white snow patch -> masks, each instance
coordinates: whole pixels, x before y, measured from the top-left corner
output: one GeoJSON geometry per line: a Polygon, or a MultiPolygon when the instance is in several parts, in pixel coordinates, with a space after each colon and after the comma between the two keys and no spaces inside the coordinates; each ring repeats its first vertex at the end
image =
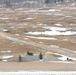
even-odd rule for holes
{"type": "Polygon", "coordinates": [[[47,10],[50,12],[60,11],[62,10],[52,9],[47,10]]]}
{"type": "Polygon", "coordinates": [[[24,40],[28,40],[28,38],[24,38],[24,40]]]}
{"type": "Polygon", "coordinates": [[[55,24],[55,26],[64,26],[61,24],[55,24]]]}
{"type": "Polygon", "coordinates": [[[76,51],[73,52],[76,53],[76,51]]]}
{"type": "Polygon", "coordinates": [[[17,36],[19,36],[19,34],[14,34],[17,36]]]}
{"type": "Polygon", "coordinates": [[[67,39],[63,39],[63,41],[70,41],[67,39]]]}
{"type": "MultiPolygon", "coordinates": [[[[47,26],[49,27],[43,27],[46,29],[50,29],[52,31],[64,31],[69,30],[67,28],[57,27],[51,27],[47,26]]],[[[57,25],[59,25],[58,23],[57,25]]]]}
{"type": "Polygon", "coordinates": [[[10,18],[0,18],[0,19],[5,20],[10,18]]]}
{"type": "Polygon", "coordinates": [[[0,75],[76,75],[76,72],[71,71],[65,72],[67,71],[59,71],[61,72],[53,71],[37,71],[33,70],[35,71],[25,71],[13,72],[15,71],[11,72],[0,72],[0,75]]]}
{"type": "Polygon", "coordinates": [[[7,60],[2,60],[5,62],[7,62],[7,60]]]}
{"type": "Polygon", "coordinates": [[[70,24],[72,26],[75,24],[70,24]]]}
{"type": "Polygon", "coordinates": [[[66,56],[62,55],[64,56],[57,58],[64,61],[65,60],[67,60],[67,56],[66,56]]]}
{"type": "Polygon", "coordinates": [[[10,56],[2,56],[2,59],[7,59],[13,57],[12,55],[10,56]]]}
{"type": "Polygon", "coordinates": [[[16,8],[18,9],[14,9],[17,10],[23,10],[23,8],[16,8]]]}
{"type": "Polygon", "coordinates": [[[5,53],[9,53],[13,51],[9,50],[5,50],[4,52],[4,50],[0,52],[5,53]]]}
{"type": "Polygon", "coordinates": [[[56,38],[52,38],[42,37],[38,37],[30,36],[26,36],[26,37],[35,39],[39,39],[50,40],[58,40],[56,38]]]}
{"type": "Polygon", "coordinates": [[[70,63],[74,64],[76,62],[66,61],[51,61],[49,62],[60,63],[70,63]]]}
{"type": "Polygon", "coordinates": [[[31,28],[37,28],[39,26],[34,26],[31,28]]]}
{"type": "Polygon", "coordinates": [[[42,44],[44,42],[38,42],[42,44]]]}
{"type": "Polygon", "coordinates": [[[36,24],[42,26],[44,24],[42,23],[38,23],[40,24],[36,24]]]}
{"type": "Polygon", "coordinates": [[[57,10],[55,9],[50,9],[47,11],[54,12],[57,10]]]}
{"type": "Polygon", "coordinates": [[[68,29],[67,28],[55,27],[42,27],[48,29],[49,29],[49,31],[39,32],[29,32],[25,34],[27,34],[40,35],[42,34],[47,35],[76,35],[76,31],[67,31],[68,29]],[[63,32],[62,33],[62,31],[63,31],[63,32]]]}
{"type": "Polygon", "coordinates": [[[66,16],[64,17],[72,18],[74,16],[66,16]]]}
{"type": "Polygon", "coordinates": [[[76,58],[74,58],[64,55],[56,53],[55,54],[62,56],[57,59],[59,59],[64,61],[68,59],[67,58],[71,59],[72,60],[76,60],[76,58]]]}
{"type": "Polygon", "coordinates": [[[75,3],[70,4],[73,5],[75,5],[75,3]]]}
{"type": "Polygon", "coordinates": [[[27,18],[24,19],[30,20],[35,18],[29,18],[31,17],[27,18]]]}
{"type": "Polygon", "coordinates": [[[48,13],[45,15],[52,15],[52,13],[48,13]]]}
{"type": "Polygon", "coordinates": [[[64,16],[64,14],[53,14],[56,16],[64,16]]]}
{"type": "Polygon", "coordinates": [[[57,48],[59,48],[59,46],[54,45],[50,45],[50,47],[57,48]]]}
{"type": "Polygon", "coordinates": [[[4,32],[10,31],[7,29],[3,29],[4,32]]]}

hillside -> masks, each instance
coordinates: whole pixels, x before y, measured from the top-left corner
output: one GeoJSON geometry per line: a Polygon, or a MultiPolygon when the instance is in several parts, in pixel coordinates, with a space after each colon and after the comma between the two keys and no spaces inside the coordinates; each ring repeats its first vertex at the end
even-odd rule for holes
{"type": "MultiPolygon", "coordinates": [[[[68,1],[70,2],[66,2],[62,0],[61,1],[63,2],[46,2],[45,4],[44,0],[26,0],[28,1],[11,2],[7,1],[6,3],[0,3],[2,4],[0,10],[0,70],[3,71],[24,71],[28,70],[37,71],[58,71],[76,71],[76,3],[71,0],[68,1]],[[41,57],[40,59],[40,55],[41,53],[41,57]]],[[[58,0],[54,0],[52,1],[56,1],[58,0]]],[[[51,1],[53,0],[49,0],[51,1]]]]}
{"type": "Polygon", "coordinates": [[[75,3],[76,0],[0,0],[1,6],[2,7],[11,8],[15,9],[13,8],[23,8],[28,7],[29,8],[33,8],[46,7],[57,6],[70,4],[75,3]]]}

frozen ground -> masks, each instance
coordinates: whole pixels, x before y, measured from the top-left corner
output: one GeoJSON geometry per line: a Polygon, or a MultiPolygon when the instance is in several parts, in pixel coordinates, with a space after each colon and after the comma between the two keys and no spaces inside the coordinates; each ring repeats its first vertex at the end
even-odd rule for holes
{"type": "MultiPolygon", "coordinates": [[[[34,54],[40,54],[40,51],[44,56],[45,54],[45,60],[44,58],[43,62],[39,60],[38,61],[43,63],[44,62],[49,63],[47,62],[52,63],[52,62],[58,65],[60,64],[60,65],[64,63],[65,64],[69,63],[70,65],[73,64],[76,68],[76,9],[76,5],[74,4],[75,5],[70,5],[58,7],[48,8],[27,8],[21,9],[23,8],[17,9],[10,9],[0,8],[0,54],[1,64],[4,60],[6,63],[10,63],[5,61],[17,58],[18,58],[20,54],[23,58],[26,55],[27,51],[32,52],[34,54]],[[67,59],[68,58],[72,60],[70,61],[65,59],[67,59]],[[48,52],[50,53],[47,53],[48,52]],[[53,61],[50,61],[51,60],[53,61]]],[[[72,67],[68,65],[67,67],[71,68],[72,67]]],[[[61,70],[65,70],[62,68],[61,66],[61,70]]],[[[37,62],[37,61],[38,60],[34,61],[37,62]]],[[[55,69],[54,67],[53,71],[55,69]]],[[[75,69],[73,68],[72,68],[73,70],[75,69]]],[[[63,66],[64,68],[64,65],[63,66]]]]}
{"type": "Polygon", "coordinates": [[[75,75],[76,73],[76,72],[53,72],[55,71],[51,72],[45,72],[41,71],[37,72],[26,72],[28,71],[24,72],[25,71],[21,72],[0,72],[0,75],[75,75]]]}

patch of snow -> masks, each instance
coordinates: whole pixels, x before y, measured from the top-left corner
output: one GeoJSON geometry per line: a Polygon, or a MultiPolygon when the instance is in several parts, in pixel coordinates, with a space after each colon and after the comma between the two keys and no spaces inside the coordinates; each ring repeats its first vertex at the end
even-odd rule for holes
{"type": "Polygon", "coordinates": [[[10,18],[0,18],[0,19],[5,20],[10,18]]]}
{"type": "Polygon", "coordinates": [[[37,26],[33,26],[32,28],[37,28],[37,26]]]}
{"type": "Polygon", "coordinates": [[[7,59],[13,57],[12,55],[10,56],[2,56],[2,59],[7,59]]]}
{"type": "Polygon", "coordinates": [[[51,52],[47,52],[45,53],[52,54],[52,52],[51,52]]]}
{"type": "Polygon", "coordinates": [[[64,71],[56,72],[58,71],[38,71],[34,70],[36,71],[25,71],[13,72],[15,71],[11,72],[0,72],[0,75],[76,75],[76,72],[71,71],[65,72],[67,71],[62,72],[64,71]]]}
{"type": "Polygon", "coordinates": [[[52,13],[48,13],[45,15],[52,15],[52,13]]]}
{"type": "MultiPolygon", "coordinates": [[[[60,56],[60,57],[57,58],[63,61],[64,61],[68,60],[66,59],[68,58],[72,60],[76,60],[76,58],[74,58],[64,55],[57,53],[50,52],[46,52],[46,53],[53,54],[60,56]]],[[[69,61],[68,63],[70,63],[69,61]]],[[[64,62],[64,63],[65,63],[66,62],[64,62]]]]}
{"type": "MultiPolygon", "coordinates": [[[[12,26],[11,26],[11,28],[16,28],[12,26]]],[[[14,23],[9,23],[12,25],[14,23]]]]}
{"type": "Polygon", "coordinates": [[[64,14],[53,14],[56,16],[64,16],[64,14]]]}
{"type": "Polygon", "coordinates": [[[30,34],[39,35],[43,33],[41,32],[29,32],[26,34],[30,34]]]}
{"type": "Polygon", "coordinates": [[[64,61],[65,60],[67,60],[67,56],[63,56],[61,57],[57,58],[64,61]]]}
{"type": "Polygon", "coordinates": [[[10,50],[5,50],[4,52],[4,50],[0,52],[5,53],[10,53],[12,51],[10,50]]]}
{"type": "Polygon", "coordinates": [[[42,43],[44,42],[40,42],[38,43],[42,43]]]}
{"type": "Polygon", "coordinates": [[[18,9],[14,9],[17,10],[23,10],[23,8],[16,8],[18,9]]]}
{"type": "Polygon", "coordinates": [[[63,41],[68,41],[68,39],[63,39],[63,41]]]}
{"type": "Polygon", "coordinates": [[[62,57],[57,58],[63,61],[67,60],[67,58],[71,59],[72,60],[76,60],[76,58],[74,58],[67,56],[61,54],[55,53],[53,53],[61,56],[62,57]]]}
{"type": "Polygon", "coordinates": [[[73,5],[75,5],[75,3],[70,4],[73,5]]]}
{"type": "Polygon", "coordinates": [[[36,13],[34,14],[38,14],[40,13],[36,13]]]}
{"type": "Polygon", "coordinates": [[[70,63],[74,64],[76,62],[66,61],[51,61],[49,62],[60,63],[70,63]]]}
{"type": "Polygon", "coordinates": [[[42,26],[44,24],[42,23],[38,23],[40,24],[36,24],[42,26]]]}
{"type": "Polygon", "coordinates": [[[38,10],[29,10],[26,12],[36,12],[38,10]]]}
{"type": "Polygon", "coordinates": [[[69,25],[73,26],[73,24],[71,24],[69,25]]]}
{"type": "Polygon", "coordinates": [[[35,39],[39,39],[50,40],[58,40],[56,38],[52,38],[42,37],[38,37],[30,36],[26,36],[26,37],[35,39]]]}
{"type": "Polygon", "coordinates": [[[7,29],[3,29],[4,32],[10,31],[7,29]]]}
{"type": "Polygon", "coordinates": [[[5,62],[7,62],[7,60],[2,60],[5,62]]]}
{"type": "Polygon", "coordinates": [[[24,34],[28,34],[39,35],[43,34],[46,35],[76,35],[76,31],[65,31],[68,29],[65,28],[53,27],[48,28],[49,27],[43,27],[47,29],[47,28],[50,29],[50,31],[40,32],[29,32],[24,34]],[[63,31],[65,32],[60,32],[63,31]]]}
{"type": "Polygon", "coordinates": [[[28,38],[24,38],[24,40],[28,40],[28,38]]]}
{"type": "Polygon", "coordinates": [[[59,48],[66,51],[68,51],[74,53],[74,51],[72,50],[70,50],[66,48],[59,48]]]}
{"type": "Polygon", "coordinates": [[[64,17],[72,18],[74,16],[66,16],[64,17]]]}
{"type": "Polygon", "coordinates": [[[76,51],[73,52],[76,53],[76,51]]]}
{"type": "Polygon", "coordinates": [[[50,45],[50,47],[57,48],[59,48],[59,46],[54,45],[50,45]]]}
{"type": "Polygon", "coordinates": [[[60,11],[62,10],[51,9],[47,10],[50,12],[60,11]]]}
{"type": "Polygon", "coordinates": [[[33,18],[25,18],[28,20],[35,19],[33,18]]]}
{"type": "Polygon", "coordinates": [[[19,36],[19,34],[14,34],[17,36],[19,36]]]}
{"type": "Polygon", "coordinates": [[[55,9],[50,9],[47,11],[54,12],[57,10],[55,9]]]}
{"type": "Polygon", "coordinates": [[[55,24],[55,26],[64,26],[61,24],[55,24]]]}
{"type": "MultiPolygon", "coordinates": [[[[50,29],[52,31],[66,31],[67,29],[66,28],[58,27],[43,27],[46,29],[50,29]]],[[[58,24],[57,23],[57,25],[58,25],[58,24]]]]}

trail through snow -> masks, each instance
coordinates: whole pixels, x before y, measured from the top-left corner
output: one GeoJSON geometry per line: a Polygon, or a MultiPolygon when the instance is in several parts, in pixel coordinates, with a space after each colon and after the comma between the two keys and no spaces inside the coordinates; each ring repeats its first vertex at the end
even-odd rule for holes
{"type": "MultiPolygon", "coordinates": [[[[27,42],[23,40],[20,40],[20,39],[9,36],[7,34],[1,33],[0,32],[0,36],[7,39],[12,41],[21,43],[26,44],[28,44],[36,47],[41,48],[42,52],[46,52],[46,50],[50,50],[50,46],[45,45],[36,43],[34,42],[29,41],[27,42]]],[[[66,50],[62,50],[55,48],[51,48],[51,52],[55,51],[55,52],[60,54],[65,55],[68,57],[72,54],[73,54],[73,59],[75,56],[74,57],[75,54],[66,50]]]]}
{"type": "Polygon", "coordinates": [[[25,43],[23,44],[28,43],[26,41],[15,38],[14,38],[10,36],[8,36],[2,33],[0,33],[0,36],[9,40],[21,43],[25,43]]]}

